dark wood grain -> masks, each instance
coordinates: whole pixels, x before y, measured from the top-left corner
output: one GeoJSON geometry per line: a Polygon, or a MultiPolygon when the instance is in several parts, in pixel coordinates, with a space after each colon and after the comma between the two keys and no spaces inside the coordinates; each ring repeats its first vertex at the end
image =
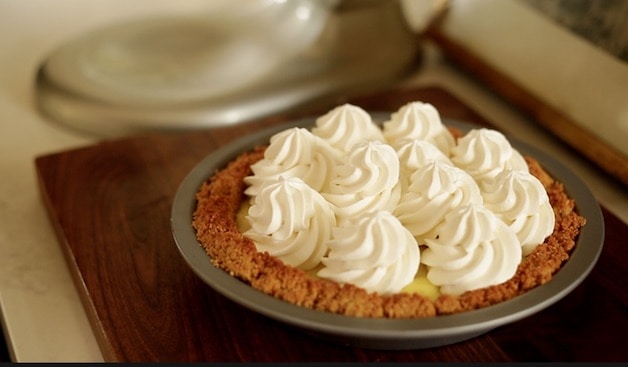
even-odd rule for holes
{"type": "MultiPolygon", "coordinates": [[[[92,146],[39,157],[35,162],[43,198],[103,355],[107,361],[267,361],[407,362],[416,361],[619,361],[628,359],[624,342],[628,325],[626,307],[628,303],[624,266],[628,261],[625,240],[628,236],[628,227],[607,211],[604,211],[607,234],[604,249],[598,264],[584,283],[558,303],[528,318],[499,328],[477,338],[450,346],[415,351],[377,351],[336,345],[295,328],[269,319],[233,303],[212,290],[189,269],[178,252],[171,236],[169,218],[172,201],[181,179],[207,154],[234,139],[257,129],[284,121],[290,117],[284,116],[231,128],[173,134],[152,134],[105,142],[92,146]]],[[[394,110],[410,100],[428,101],[437,106],[443,116],[478,123],[487,121],[444,90],[432,88],[410,90],[399,90],[364,97],[350,101],[371,110],[394,110]]]]}

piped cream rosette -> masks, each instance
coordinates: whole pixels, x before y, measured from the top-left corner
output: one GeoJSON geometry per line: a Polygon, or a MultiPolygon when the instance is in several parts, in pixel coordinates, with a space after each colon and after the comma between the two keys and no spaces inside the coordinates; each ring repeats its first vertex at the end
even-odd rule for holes
{"type": "Polygon", "coordinates": [[[401,140],[398,145],[397,152],[400,164],[400,181],[403,193],[409,190],[408,188],[412,181],[411,176],[419,169],[434,161],[453,165],[449,158],[433,144],[427,141],[416,139],[409,139],[405,140],[401,140]]]}
{"type": "Polygon", "coordinates": [[[316,120],[315,125],[312,129],[312,133],[329,143],[331,146],[344,152],[348,152],[358,143],[365,141],[376,141],[385,142],[385,139],[380,128],[374,124],[370,115],[360,107],[349,104],[344,104],[333,109],[316,120]]]}
{"type": "Polygon", "coordinates": [[[300,179],[295,177],[286,179],[280,176],[278,179],[268,180],[261,185],[259,192],[254,198],[248,213],[247,219],[251,227],[243,234],[252,239],[255,243],[258,250],[277,257],[289,265],[309,270],[317,266],[327,251],[327,243],[331,237],[331,230],[336,224],[335,217],[329,204],[323,197],[300,179]]]}
{"type": "Polygon", "coordinates": [[[427,248],[422,252],[422,262],[429,267],[427,278],[431,283],[441,287],[440,292],[454,295],[461,294],[468,290],[476,289],[505,282],[513,276],[522,258],[522,250],[513,231],[493,213],[481,205],[467,205],[455,209],[447,214],[444,221],[437,230],[438,234],[435,239],[426,239],[427,248]]]}
{"type": "Polygon", "coordinates": [[[394,112],[389,120],[383,123],[383,133],[388,143],[397,148],[405,141],[409,139],[429,142],[434,145],[447,156],[455,144],[455,140],[447,128],[442,124],[438,110],[432,104],[416,101],[402,106],[398,111],[394,112]]]}
{"type": "Polygon", "coordinates": [[[342,283],[352,283],[369,291],[378,292],[384,294],[397,293],[414,279],[419,267],[420,257],[419,246],[410,232],[388,211],[374,211],[360,217],[357,221],[347,223],[343,226],[334,228],[332,238],[328,243],[329,249],[328,255],[322,258],[323,268],[316,273],[320,277],[333,280],[342,283]]]}
{"type": "Polygon", "coordinates": [[[254,175],[245,178],[245,182],[248,186],[245,193],[250,196],[254,196],[258,194],[261,186],[265,181],[277,179],[281,176],[285,178],[296,177],[301,179],[316,191],[326,190],[332,173],[337,165],[341,162],[343,153],[332,147],[325,141],[314,135],[307,129],[296,127],[279,132],[271,137],[270,143],[265,152],[264,158],[251,166],[254,175]]]}
{"type": "Polygon", "coordinates": [[[433,238],[437,236],[436,228],[443,222],[446,215],[457,208],[471,204],[481,205],[483,200],[476,182],[464,171],[449,164],[433,161],[417,169],[411,177],[411,183],[408,189],[403,195],[400,202],[394,210],[395,214],[417,239],[420,244],[424,244],[426,238],[433,238]]]}
{"type": "Polygon", "coordinates": [[[401,195],[401,187],[399,181],[399,163],[396,152],[391,146],[375,141],[364,141],[355,145],[353,150],[347,157],[346,161],[336,169],[336,175],[331,180],[329,192],[322,195],[331,203],[339,223],[348,219],[355,218],[371,212],[381,210],[392,211],[398,203],[401,195]]]}
{"type": "Polygon", "coordinates": [[[554,230],[555,222],[555,216],[546,191],[538,179],[528,172],[521,170],[506,170],[498,175],[492,180],[485,180],[480,186],[485,206],[492,211],[514,231],[523,249],[523,254],[528,255],[554,230]]]}
{"type": "Polygon", "coordinates": [[[451,161],[458,167],[464,170],[478,182],[489,179],[494,179],[497,175],[506,170],[522,170],[528,172],[528,167],[524,159],[519,152],[515,150],[505,136],[501,133],[495,130],[482,128],[472,130],[458,140],[457,145],[451,150],[451,161]]]}

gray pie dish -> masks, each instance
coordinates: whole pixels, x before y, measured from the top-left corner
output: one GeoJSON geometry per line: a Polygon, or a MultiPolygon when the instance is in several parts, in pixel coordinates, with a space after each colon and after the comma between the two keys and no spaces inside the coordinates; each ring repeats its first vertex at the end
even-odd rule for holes
{"type": "MultiPolygon", "coordinates": [[[[536,158],[547,172],[563,184],[568,195],[575,200],[577,212],[588,220],[577,238],[576,245],[569,259],[553,277],[551,281],[514,298],[491,306],[450,315],[411,319],[393,319],[352,317],[300,307],[265,294],[213,265],[198,240],[192,227],[192,216],[196,206],[195,194],[203,183],[218,169],[224,168],[226,164],[242,153],[260,145],[266,145],[272,135],[287,128],[297,126],[311,128],[316,120],[312,116],[268,129],[237,139],[207,156],[194,167],[183,180],[175,195],[171,212],[171,228],[174,239],[180,253],[191,269],[214,290],[231,300],[253,311],[333,342],[357,347],[390,350],[422,349],[446,345],[470,339],[485,333],[497,327],[523,319],[548,307],[563,298],[582,282],[593,268],[601,252],[604,238],[604,224],[600,206],[591,192],[579,177],[551,156],[510,136],[509,141],[519,152],[536,158]]],[[[443,124],[467,131],[479,126],[455,120],[443,118],[443,124]]],[[[390,113],[371,113],[373,120],[381,122],[388,117],[390,113]]]]}

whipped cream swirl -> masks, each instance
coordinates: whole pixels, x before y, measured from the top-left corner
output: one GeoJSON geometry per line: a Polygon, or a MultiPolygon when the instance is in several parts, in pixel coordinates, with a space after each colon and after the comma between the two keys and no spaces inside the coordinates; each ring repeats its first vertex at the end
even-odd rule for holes
{"type": "Polygon", "coordinates": [[[444,221],[446,214],[459,207],[471,204],[482,204],[482,198],[476,182],[464,171],[451,165],[437,161],[433,161],[418,169],[411,177],[411,183],[407,192],[403,193],[399,203],[393,212],[410,232],[417,238],[418,242],[422,244],[429,238],[435,238],[437,234],[436,229],[444,221]]]}
{"type": "Polygon", "coordinates": [[[458,295],[468,291],[502,283],[513,277],[522,258],[522,250],[514,232],[492,212],[483,206],[479,205],[468,205],[456,209],[446,215],[445,220],[438,228],[438,238],[426,240],[427,248],[422,251],[421,262],[429,266],[427,277],[430,282],[440,287],[441,293],[447,294],[458,295]]]}
{"type": "Polygon", "coordinates": [[[451,148],[455,145],[455,141],[452,135],[447,128],[443,125],[439,114],[436,108],[432,104],[415,101],[408,103],[392,114],[390,120],[383,123],[383,132],[384,136],[393,147],[397,147],[406,139],[415,139],[428,141],[438,147],[444,154],[448,155],[451,148]]]}
{"type": "Polygon", "coordinates": [[[317,192],[298,178],[280,178],[276,180],[268,180],[261,185],[259,194],[254,197],[246,218],[251,227],[243,235],[253,240],[258,251],[265,252],[277,257],[290,266],[300,267],[305,270],[311,269],[319,264],[320,260],[327,250],[326,244],[331,236],[331,228],[336,225],[335,217],[328,202],[317,192]]]}
{"type": "Polygon", "coordinates": [[[250,166],[254,174],[245,178],[245,183],[249,185],[245,191],[246,195],[257,195],[261,184],[267,180],[273,180],[281,176],[286,177],[298,177],[317,191],[325,190],[334,169],[341,161],[341,152],[332,147],[326,142],[315,136],[307,129],[294,127],[280,132],[272,136],[269,145],[265,151],[264,158],[250,166]]]}
{"type": "Polygon", "coordinates": [[[426,166],[429,162],[436,161],[452,165],[451,160],[435,146],[431,143],[426,141],[415,139],[401,140],[397,152],[400,163],[400,180],[402,184],[402,190],[406,192],[411,180],[410,181],[411,176],[416,170],[426,166]]]}
{"type": "Polygon", "coordinates": [[[517,150],[513,148],[505,136],[501,133],[495,130],[483,128],[470,130],[466,135],[458,139],[457,145],[451,151],[451,161],[457,166],[465,170],[477,181],[495,178],[498,174],[507,169],[520,170],[528,171],[528,167],[524,159],[517,150]]]}
{"type": "Polygon", "coordinates": [[[530,173],[522,171],[507,170],[498,175],[494,180],[484,181],[480,186],[485,205],[507,224],[511,227],[516,234],[523,249],[523,254],[528,255],[553,232],[555,223],[555,216],[546,191],[540,181],[530,173]]]}
{"type": "Polygon", "coordinates": [[[418,245],[413,237],[390,212],[382,211],[376,211],[368,214],[342,227],[334,227],[333,232],[333,239],[328,242],[329,254],[321,259],[325,267],[318,271],[317,276],[341,283],[351,283],[372,292],[378,292],[382,294],[397,293],[414,279],[419,267],[420,259],[420,254],[418,245]]]}
{"type": "Polygon", "coordinates": [[[326,141],[332,146],[345,152],[349,152],[355,144],[368,140],[385,142],[381,129],[377,125],[373,123],[371,116],[361,108],[350,104],[344,104],[333,109],[316,120],[315,125],[312,129],[312,133],[326,141]]]}
{"type": "Polygon", "coordinates": [[[339,222],[345,218],[357,216],[371,211],[382,210],[392,211],[397,204],[401,195],[401,188],[399,182],[399,161],[395,150],[389,145],[375,141],[366,141],[357,145],[347,157],[345,163],[336,169],[337,176],[331,180],[329,192],[322,195],[331,203],[339,222]]]}

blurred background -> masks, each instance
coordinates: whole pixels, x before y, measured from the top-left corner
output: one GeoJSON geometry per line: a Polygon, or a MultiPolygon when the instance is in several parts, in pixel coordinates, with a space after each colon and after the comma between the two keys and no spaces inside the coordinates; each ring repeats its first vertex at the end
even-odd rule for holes
{"type": "Polygon", "coordinates": [[[387,86],[416,70],[420,54],[418,34],[446,3],[436,0],[402,1],[351,0],[215,0],[207,2],[188,1],[174,9],[151,3],[151,15],[133,16],[137,5],[119,11],[115,19],[66,38],[47,54],[37,74],[36,87],[38,105],[43,114],[55,121],[80,130],[110,137],[146,130],[170,130],[221,126],[243,122],[308,105],[330,103],[340,95],[363,93],[387,86]]]}

